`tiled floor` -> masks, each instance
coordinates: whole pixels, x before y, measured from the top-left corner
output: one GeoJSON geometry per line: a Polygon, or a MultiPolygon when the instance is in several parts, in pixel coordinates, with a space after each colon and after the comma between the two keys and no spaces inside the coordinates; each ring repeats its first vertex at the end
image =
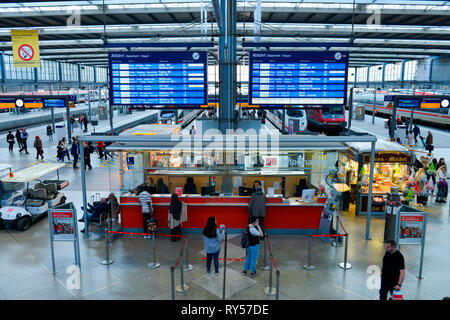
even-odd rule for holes
{"type": "MultiPolygon", "coordinates": [[[[100,264],[105,258],[105,241],[81,237],[80,244],[82,273],[79,288],[70,268],[74,261],[72,243],[55,243],[57,275],[52,275],[48,222],[43,219],[24,232],[0,230],[0,299],[84,299],[88,300],[107,299],[150,299],[154,300],[171,299],[171,284],[170,267],[177,261],[182,242],[173,243],[166,237],[157,237],[157,262],[162,263],[158,269],[152,269],[147,266],[153,260],[152,241],[135,236],[120,236],[109,250],[114,263],[108,266],[100,264]]],[[[384,218],[371,217],[371,240],[364,240],[366,225],[366,217],[344,216],[343,223],[349,234],[348,261],[353,267],[345,271],[337,266],[344,258],[344,247],[334,247],[317,238],[312,239],[312,265],[316,266],[316,270],[306,270],[308,241],[305,237],[298,235],[270,235],[270,242],[275,262],[280,274],[280,299],[290,300],[295,299],[371,300],[379,298],[377,289],[370,287],[374,282],[372,273],[368,272],[369,266],[380,266],[384,252],[383,240],[384,218]]],[[[450,296],[450,276],[447,270],[450,263],[450,254],[447,248],[450,241],[450,220],[448,203],[436,204],[433,197],[426,208],[429,213],[423,269],[423,279],[418,279],[420,246],[401,246],[406,262],[406,277],[403,290],[406,299],[441,299],[445,296],[450,296]]],[[[185,294],[176,292],[176,299],[197,300],[222,300],[223,264],[222,260],[219,280],[213,275],[207,279],[202,239],[200,235],[189,235],[189,262],[194,268],[183,273],[184,281],[191,288],[185,294]]],[[[269,272],[259,268],[263,263],[263,246],[261,246],[257,274],[254,279],[242,276],[243,261],[227,261],[226,298],[230,300],[272,300],[276,297],[265,295],[264,290],[269,284],[269,272]]],[[[93,157],[93,170],[87,172],[88,199],[91,193],[100,192],[103,197],[110,191],[110,172],[115,173],[118,169],[101,163],[97,157],[93,157]]],[[[61,170],[61,176],[69,180],[70,184],[64,191],[77,208],[81,207],[80,173],[66,167],[61,170]]],[[[32,161],[26,155],[10,154],[5,148],[1,148],[1,162],[14,163],[18,169],[26,167],[32,161]]],[[[230,235],[228,242],[228,258],[241,259],[246,253],[240,248],[240,235],[230,235]]],[[[449,155],[448,149],[441,145],[435,152],[440,156],[449,155]]],[[[180,284],[180,264],[175,271],[175,286],[180,284]]],[[[273,273],[273,286],[276,281],[273,273]]]]}

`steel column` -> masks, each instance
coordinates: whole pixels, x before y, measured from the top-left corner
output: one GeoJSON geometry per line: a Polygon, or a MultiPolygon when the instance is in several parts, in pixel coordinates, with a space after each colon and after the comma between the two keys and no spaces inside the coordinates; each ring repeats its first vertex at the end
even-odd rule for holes
{"type": "Polygon", "coordinates": [[[371,240],[370,235],[370,222],[371,218],[372,200],[373,183],[374,171],[375,148],[375,141],[373,141],[371,147],[371,160],[370,165],[369,186],[368,202],[367,206],[368,206],[367,210],[366,231],[365,239],[367,240],[371,240]]]}

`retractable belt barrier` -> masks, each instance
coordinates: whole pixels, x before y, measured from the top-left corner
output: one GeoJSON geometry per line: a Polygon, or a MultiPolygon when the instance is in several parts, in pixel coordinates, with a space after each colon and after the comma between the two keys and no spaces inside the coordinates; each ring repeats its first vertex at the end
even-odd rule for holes
{"type": "Polygon", "coordinates": [[[269,267],[270,271],[269,276],[269,285],[268,287],[264,289],[265,294],[270,295],[268,296],[275,295],[276,295],[276,300],[279,300],[279,282],[280,272],[277,267],[273,257],[273,254],[271,249],[270,242],[269,234],[266,233],[266,237],[265,235],[266,240],[264,243],[268,242],[267,243],[267,244],[269,251],[269,256],[272,262],[269,267]],[[275,268],[276,272],[276,288],[273,288],[272,283],[273,266],[275,268]]]}

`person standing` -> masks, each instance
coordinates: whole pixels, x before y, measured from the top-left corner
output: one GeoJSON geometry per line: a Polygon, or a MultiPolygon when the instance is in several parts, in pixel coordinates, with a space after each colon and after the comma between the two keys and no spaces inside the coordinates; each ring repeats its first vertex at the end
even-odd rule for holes
{"type": "Polygon", "coordinates": [[[391,141],[394,141],[395,137],[395,127],[396,125],[395,121],[392,116],[390,116],[388,122],[388,126],[389,136],[391,141]]]}
{"type": "Polygon", "coordinates": [[[266,196],[263,191],[262,185],[260,180],[254,181],[254,186],[255,192],[252,194],[249,205],[249,212],[250,214],[249,218],[249,222],[254,221],[255,218],[258,218],[259,225],[263,230],[263,224],[266,212],[266,196]]]}
{"type": "Polygon", "coordinates": [[[21,129],[21,133],[20,135],[22,147],[19,151],[21,154],[22,150],[25,150],[27,155],[28,154],[30,153],[27,150],[27,140],[29,135],[28,134],[25,128],[23,128],[21,129]]]}
{"type": "Polygon", "coordinates": [[[90,149],[89,144],[83,141],[84,160],[84,170],[86,170],[86,166],[88,166],[90,171],[92,169],[90,157],[91,150],[90,149]]]}
{"type": "Polygon", "coordinates": [[[84,133],[85,131],[86,133],[88,129],[87,124],[88,126],[88,120],[86,115],[83,115],[84,133]]]}
{"type": "Polygon", "coordinates": [[[215,276],[219,275],[219,257],[221,242],[225,233],[225,227],[222,225],[219,232],[217,228],[217,222],[214,216],[210,216],[207,221],[206,225],[203,230],[202,234],[203,234],[204,249],[206,254],[206,267],[207,275],[210,275],[211,265],[212,258],[213,260],[214,258],[215,276]]]}
{"type": "Polygon", "coordinates": [[[445,164],[438,166],[438,168],[436,174],[438,182],[438,190],[435,202],[443,203],[447,202],[444,200],[447,196],[448,188],[448,184],[446,180],[447,176],[447,169],[445,164]]]}
{"type": "Polygon", "coordinates": [[[432,131],[428,131],[428,134],[426,140],[426,145],[425,149],[429,152],[430,155],[431,153],[434,149],[433,142],[433,136],[431,132],[432,131]]]}
{"type": "MultiPolygon", "coordinates": [[[[171,197],[171,200],[169,208],[168,217],[168,225],[171,231],[171,235],[176,236],[180,236],[181,234],[181,220],[182,206],[182,202],[178,200],[178,195],[174,193],[171,197]]],[[[171,241],[175,242],[180,240],[180,237],[171,237],[171,241]]]]}
{"type": "Polygon", "coordinates": [[[417,137],[420,136],[420,129],[417,124],[416,122],[414,125],[413,131],[414,135],[415,144],[417,144],[417,137]]]}
{"type": "Polygon", "coordinates": [[[19,129],[17,129],[15,135],[18,145],[19,148],[22,148],[21,135],[21,133],[19,129]]]}
{"type": "Polygon", "coordinates": [[[73,114],[70,118],[71,130],[73,133],[75,121],[73,114]]]}
{"type": "Polygon", "coordinates": [[[394,290],[398,291],[401,288],[405,278],[405,264],[403,255],[396,249],[396,242],[393,240],[385,241],[385,254],[383,258],[383,262],[381,274],[381,286],[379,292],[380,296],[380,300],[387,300],[387,295],[389,291],[392,295],[394,290]]]}
{"type": "Polygon", "coordinates": [[[80,168],[76,166],[79,158],[79,147],[78,140],[74,137],[72,137],[71,153],[73,157],[73,169],[76,170],[80,168]]]}
{"type": "Polygon", "coordinates": [[[10,132],[12,131],[8,131],[8,135],[7,135],[6,139],[9,145],[9,151],[11,152],[13,151],[13,147],[15,142],[15,138],[13,134],[10,132]]]}
{"type": "Polygon", "coordinates": [[[196,133],[196,131],[194,126],[193,124],[190,130],[190,135],[195,135],[196,133]]]}
{"type": "Polygon", "coordinates": [[[43,146],[42,141],[39,136],[36,136],[35,139],[34,143],[34,147],[35,147],[37,152],[36,157],[37,161],[39,156],[43,159],[43,146]]]}
{"type": "Polygon", "coordinates": [[[409,134],[407,136],[407,142],[408,146],[412,147],[414,144],[414,136],[413,131],[409,131],[409,134]]]}
{"type": "Polygon", "coordinates": [[[49,141],[53,141],[53,132],[51,124],[48,124],[46,128],[47,135],[49,139],[49,141]]]}
{"type": "Polygon", "coordinates": [[[83,130],[83,115],[80,115],[78,119],[78,122],[80,126],[80,129],[83,130]]]}
{"type": "Polygon", "coordinates": [[[254,277],[256,273],[256,266],[259,253],[259,238],[265,236],[259,224],[259,220],[257,218],[247,226],[247,230],[249,241],[249,245],[246,251],[246,259],[244,264],[243,275],[246,275],[248,270],[250,269],[251,277],[254,277]]]}
{"type": "MultiPolygon", "coordinates": [[[[445,179],[447,179],[447,169],[446,165],[445,160],[444,158],[440,158],[436,168],[438,170],[441,166],[445,166],[445,179]]],[[[444,201],[445,203],[447,199],[448,189],[448,184],[446,183],[443,190],[444,194],[444,201]]]]}
{"type": "MultiPolygon", "coordinates": [[[[152,203],[151,196],[148,192],[144,190],[139,195],[139,200],[141,204],[142,209],[143,221],[143,233],[148,233],[148,223],[152,218],[153,220],[153,208],[152,203]]],[[[144,238],[147,239],[152,239],[152,235],[145,235],[144,238]]]]}

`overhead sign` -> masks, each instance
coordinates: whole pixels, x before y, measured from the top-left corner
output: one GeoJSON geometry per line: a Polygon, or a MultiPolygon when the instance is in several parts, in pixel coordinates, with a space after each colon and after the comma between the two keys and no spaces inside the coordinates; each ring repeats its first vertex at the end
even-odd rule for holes
{"type": "Polygon", "coordinates": [[[37,30],[11,30],[11,36],[13,56],[14,67],[40,67],[39,42],[37,30]]]}
{"type": "MultiPolygon", "coordinates": [[[[4,109],[23,108],[27,109],[32,108],[65,108],[65,100],[64,96],[59,97],[57,96],[46,97],[42,96],[0,96],[0,109],[4,109]]],[[[67,100],[72,103],[77,100],[75,95],[69,95],[67,100]]]]}
{"type": "Polygon", "coordinates": [[[252,51],[250,55],[249,105],[342,105],[346,104],[347,77],[349,56],[348,52],[294,52],[252,51]]]}
{"type": "Polygon", "coordinates": [[[413,109],[418,110],[422,109],[423,111],[436,113],[447,114],[449,113],[450,100],[450,96],[426,96],[404,95],[397,95],[395,96],[385,96],[385,101],[394,101],[397,108],[406,109],[413,109]]]}
{"type": "Polygon", "coordinates": [[[207,104],[207,53],[199,51],[190,52],[143,52],[109,53],[110,89],[110,101],[113,105],[146,106],[157,108],[165,108],[169,105],[189,107],[198,107],[207,104]]]}

